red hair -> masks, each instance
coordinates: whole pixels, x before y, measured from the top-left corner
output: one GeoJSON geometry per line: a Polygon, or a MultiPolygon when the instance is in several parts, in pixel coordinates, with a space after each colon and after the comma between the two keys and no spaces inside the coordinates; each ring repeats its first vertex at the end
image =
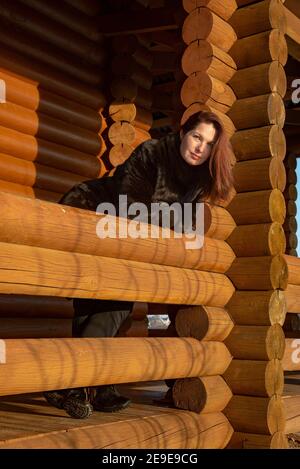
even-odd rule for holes
{"type": "Polygon", "coordinates": [[[207,183],[202,192],[201,198],[209,198],[213,203],[220,199],[226,200],[233,186],[233,174],[232,170],[233,160],[233,150],[227,135],[219,118],[214,112],[202,111],[190,116],[181,128],[183,134],[195,129],[201,123],[212,123],[217,133],[217,138],[209,158],[203,165],[206,169],[208,178],[207,183]]]}

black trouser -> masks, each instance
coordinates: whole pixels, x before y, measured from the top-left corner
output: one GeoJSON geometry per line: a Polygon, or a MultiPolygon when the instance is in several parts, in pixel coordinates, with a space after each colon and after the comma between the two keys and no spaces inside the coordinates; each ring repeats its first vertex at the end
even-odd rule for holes
{"type": "Polygon", "coordinates": [[[73,337],[114,337],[120,327],[132,310],[133,302],[115,301],[92,299],[79,299],[75,298],[73,302],[75,316],[73,322],[73,337]]]}

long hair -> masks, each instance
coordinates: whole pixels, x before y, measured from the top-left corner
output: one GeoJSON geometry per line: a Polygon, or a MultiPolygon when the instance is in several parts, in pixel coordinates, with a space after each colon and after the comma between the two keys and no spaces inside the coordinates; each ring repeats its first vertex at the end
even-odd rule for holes
{"type": "Polygon", "coordinates": [[[219,118],[214,112],[202,111],[190,116],[187,120],[181,127],[183,134],[195,129],[200,123],[211,123],[216,128],[217,138],[212,150],[210,157],[203,164],[204,169],[207,171],[207,180],[205,185],[201,194],[202,199],[208,198],[213,203],[219,200],[226,200],[233,186],[233,174],[232,170],[233,158],[233,151],[227,135],[219,118]]]}

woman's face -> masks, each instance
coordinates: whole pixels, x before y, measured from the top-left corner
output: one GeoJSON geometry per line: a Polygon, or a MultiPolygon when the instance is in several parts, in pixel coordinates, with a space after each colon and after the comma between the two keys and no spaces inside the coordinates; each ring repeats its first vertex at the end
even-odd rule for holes
{"type": "Polygon", "coordinates": [[[210,156],[216,137],[216,129],[212,123],[200,123],[197,127],[183,135],[182,130],[180,134],[181,139],[180,152],[182,157],[189,165],[193,166],[197,166],[203,164],[210,156]]]}

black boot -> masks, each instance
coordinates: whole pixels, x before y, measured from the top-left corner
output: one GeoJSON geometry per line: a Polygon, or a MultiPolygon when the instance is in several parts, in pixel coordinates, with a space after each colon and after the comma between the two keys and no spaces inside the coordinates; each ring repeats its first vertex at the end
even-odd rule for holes
{"type": "Polygon", "coordinates": [[[130,399],[120,395],[116,389],[114,385],[102,385],[92,389],[93,396],[92,400],[93,408],[98,411],[105,412],[116,412],[126,408],[131,402],[130,399]]]}
{"type": "Polygon", "coordinates": [[[57,408],[65,410],[67,414],[74,418],[83,419],[88,418],[92,414],[93,408],[88,399],[87,392],[86,388],[78,388],[74,389],[58,390],[54,391],[44,392],[44,396],[48,403],[53,406],[57,408]]]}

